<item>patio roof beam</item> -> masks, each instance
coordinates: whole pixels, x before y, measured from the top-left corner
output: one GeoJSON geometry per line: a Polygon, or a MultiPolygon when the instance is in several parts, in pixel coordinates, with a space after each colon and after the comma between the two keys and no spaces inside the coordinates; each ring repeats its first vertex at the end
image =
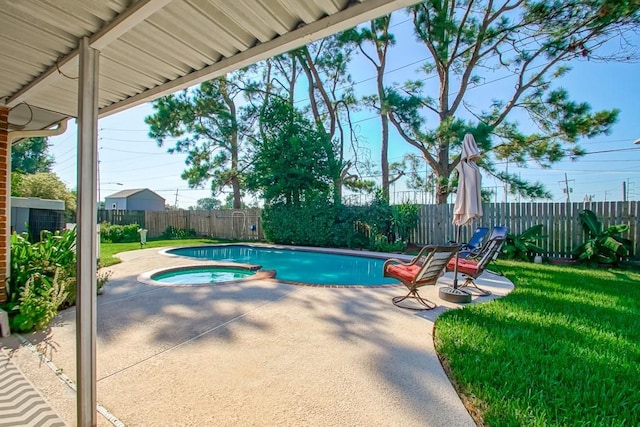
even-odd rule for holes
{"type": "Polygon", "coordinates": [[[313,41],[318,40],[372,19],[391,13],[396,10],[417,3],[417,0],[368,0],[362,3],[356,3],[342,11],[302,26],[270,41],[262,43],[196,71],[102,108],[98,113],[101,118],[127,109],[160,97],[195,85],[235,70],[288,51],[313,41]]]}
{"type": "MultiPolygon", "coordinates": [[[[135,3],[124,12],[117,16],[110,22],[97,32],[89,37],[89,46],[94,49],[100,50],[107,46],[112,42],[116,40],[128,31],[171,2],[171,0],[141,0],[135,3]]],[[[59,70],[62,66],[76,59],[79,54],[79,48],[76,48],[42,73],[34,80],[8,99],[6,103],[7,108],[12,108],[27,100],[36,92],[41,88],[45,87],[61,77],[59,70]]]]}

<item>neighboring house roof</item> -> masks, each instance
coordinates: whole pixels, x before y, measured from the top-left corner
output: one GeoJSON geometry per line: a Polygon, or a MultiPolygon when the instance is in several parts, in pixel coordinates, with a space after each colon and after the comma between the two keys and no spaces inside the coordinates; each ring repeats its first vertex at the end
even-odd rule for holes
{"type": "Polygon", "coordinates": [[[151,190],[150,190],[146,188],[141,188],[143,189],[131,189],[123,190],[113,194],[106,196],[106,198],[127,198],[143,191],[148,191],[156,195],[164,200],[161,196],[151,190]]]}

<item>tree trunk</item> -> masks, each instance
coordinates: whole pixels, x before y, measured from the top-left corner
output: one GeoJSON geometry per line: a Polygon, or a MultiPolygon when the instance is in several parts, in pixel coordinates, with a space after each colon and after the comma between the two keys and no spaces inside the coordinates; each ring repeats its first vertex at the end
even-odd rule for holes
{"type": "Polygon", "coordinates": [[[440,182],[437,182],[436,187],[436,204],[446,204],[447,202],[448,196],[449,194],[447,185],[440,182]]]}
{"type": "Polygon", "coordinates": [[[389,121],[387,115],[383,114],[381,117],[382,130],[381,149],[381,158],[382,180],[382,186],[383,194],[385,198],[389,199],[390,193],[389,189],[390,185],[389,178],[388,145],[389,135],[389,121]]]}

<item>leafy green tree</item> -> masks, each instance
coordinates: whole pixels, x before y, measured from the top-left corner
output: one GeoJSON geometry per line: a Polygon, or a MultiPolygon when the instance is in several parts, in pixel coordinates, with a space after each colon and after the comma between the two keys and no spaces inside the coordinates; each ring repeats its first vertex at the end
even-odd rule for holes
{"type": "Polygon", "coordinates": [[[221,201],[213,197],[208,197],[206,198],[198,199],[195,207],[192,207],[192,210],[211,210],[220,209],[222,205],[221,201]]]}
{"type": "MultiPolygon", "coordinates": [[[[507,160],[523,166],[531,159],[545,168],[567,156],[576,157],[584,154],[578,143],[580,138],[589,138],[609,132],[617,117],[617,110],[593,112],[587,103],[571,101],[568,93],[558,85],[558,79],[568,72],[567,64],[573,60],[599,58],[602,44],[633,26],[638,26],[638,0],[568,0],[564,1],[486,0],[433,0],[409,7],[418,41],[423,45],[430,59],[422,65],[420,78],[386,90],[390,120],[404,140],[419,151],[436,178],[436,203],[445,203],[452,188],[449,179],[459,160],[459,153],[464,134],[472,133],[484,155],[479,165],[487,172],[510,184],[511,191],[531,198],[550,197],[542,184],[525,182],[514,175],[496,171],[494,160],[507,160]],[[503,99],[488,99],[486,103],[468,100],[473,88],[499,80],[502,87],[512,91],[503,99]],[[518,123],[524,118],[531,124],[526,128],[518,123]]],[[[622,59],[629,53],[623,48],[619,55],[612,55],[604,59],[622,59]]]]}
{"type": "Polygon", "coordinates": [[[316,122],[328,135],[336,147],[339,160],[342,166],[339,178],[335,184],[337,193],[341,198],[343,186],[355,191],[371,189],[375,182],[361,179],[360,169],[366,167],[368,159],[363,155],[364,151],[351,119],[351,110],[357,108],[358,103],[353,90],[353,80],[348,68],[354,49],[353,44],[344,43],[339,35],[333,35],[295,50],[291,54],[299,61],[303,73],[307,79],[307,90],[310,103],[309,108],[316,122]]]}
{"type": "Polygon", "coordinates": [[[206,182],[211,181],[211,189],[214,194],[226,187],[231,187],[234,197],[234,208],[240,208],[241,202],[242,173],[248,160],[242,156],[244,142],[250,127],[250,119],[244,115],[245,109],[239,105],[243,93],[241,80],[245,74],[245,69],[238,72],[202,83],[199,87],[163,97],[153,103],[155,113],[145,118],[145,122],[150,126],[149,135],[161,146],[170,138],[179,138],[169,152],[187,153],[186,163],[187,167],[181,177],[186,180],[191,188],[203,187],[206,182]]]}
{"type": "Polygon", "coordinates": [[[73,192],[69,191],[64,183],[59,179],[57,175],[53,173],[41,172],[42,173],[20,175],[20,178],[15,180],[12,186],[12,195],[19,197],[37,197],[45,199],[60,200],[65,201],[65,209],[69,215],[75,215],[77,208],[77,199],[73,192]]]}
{"type": "Polygon", "coordinates": [[[48,153],[49,145],[48,139],[44,137],[25,138],[11,147],[11,171],[20,172],[24,174],[33,174],[41,172],[50,172],[54,160],[53,156],[48,153]]]}
{"type": "Polygon", "coordinates": [[[272,96],[260,115],[260,136],[254,144],[255,151],[251,173],[248,177],[247,183],[250,190],[260,192],[268,203],[283,203],[287,205],[298,205],[307,198],[323,194],[329,200],[335,195],[334,186],[335,181],[340,172],[340,164],[337,160],[334,148],[326,133],[293,107],[288,101],[277,96],[272,96]]]}

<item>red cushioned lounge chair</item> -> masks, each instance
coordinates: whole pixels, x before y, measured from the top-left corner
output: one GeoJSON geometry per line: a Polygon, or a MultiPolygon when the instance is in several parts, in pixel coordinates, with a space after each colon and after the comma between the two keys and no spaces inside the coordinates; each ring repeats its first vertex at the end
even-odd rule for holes
{"type": "MultiPolygon", "coordinates": [[[[462,274],[465,281],[458,288],[466,288],[473,287],[478,295],[484,296],[491,295],[490,291],[479,288],[474,280],[484,272],[491,261],[497,258],[505,241],[508,227],[495,227],[500,232],[493,232],[491,237],[483,247],[479,253],[472,258],[471,257],[458,259],[458,266],[457,271],[462,274]]],[[[456,260],[451,258],[446,267],[446,271],[454,271],[456,260]]],[[[466,292],[470,292],[470,290],[461,289],[466,292]]]]}
{"type": "Polygon", "coordinates": [[[420,251],[418,255],[409,262],[404,262],[397,259],[390,259],[385,262],[383,266],[383,276],[388,277],[395,278],[405,285],[409,290],[408,294],[404,296],[397,296],[392,299],[393,303],[398,307],[415,310],[428,310],[436,307],[435,303],[424,298],[418,294],[418,288],[427,285],[435,285],[438,279],[442,274],[447,264],[459,249],[458,245],[453,246],[426,246],[420,251]],[[409,297],[419,304],[417,306],[404,303],[399,304],[408,299],[409,297]]]}

